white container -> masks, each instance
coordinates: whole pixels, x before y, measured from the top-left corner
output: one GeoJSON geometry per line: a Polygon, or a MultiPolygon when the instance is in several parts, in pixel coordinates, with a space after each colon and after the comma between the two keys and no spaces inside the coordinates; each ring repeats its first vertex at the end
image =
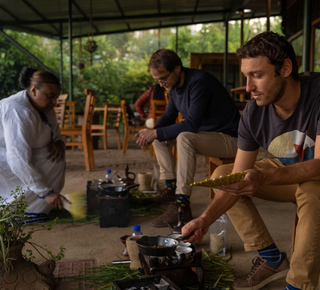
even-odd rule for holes
{"type": "Polygon", "coordinates": [[[210,251],[214,254],[224,256],[226,255],[226,230],[227,216],[228,215],[224,214],[214,222],[210,227],[210,251]]]}

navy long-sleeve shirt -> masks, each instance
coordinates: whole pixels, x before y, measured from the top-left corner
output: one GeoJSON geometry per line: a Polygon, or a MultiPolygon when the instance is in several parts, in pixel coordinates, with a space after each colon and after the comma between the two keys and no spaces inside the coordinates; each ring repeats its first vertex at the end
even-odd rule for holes
{"type": "Polygon", "coordinates": [[[158,121],[154,128],[157,129],[157,140],[164,141],[174,139],[182,132],[221,132],[237,138],[237,133],[240,115],[230,95],[220,82],[211,74],[202,70],[184,68],[185,74],[184,85],[180,88],[176,88],[170,91],[169,100],[165,113],[158,121]],[[175,122],[179,112],[183,115],[184,121],[177,123],[175,122]]]}

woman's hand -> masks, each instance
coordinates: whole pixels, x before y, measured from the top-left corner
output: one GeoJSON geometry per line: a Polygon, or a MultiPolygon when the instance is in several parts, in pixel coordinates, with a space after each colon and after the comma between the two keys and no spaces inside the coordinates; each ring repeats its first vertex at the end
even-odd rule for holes
{"type": "Polygon", "coordinates": [[[46,197],[45,196],[45,201],[49,204],[60,209],[64,208],[63,207],[63,202],[66,202],[70,204],[71,202],[66,198],[62,195],[58,193],[51,193],[51,194],[46,197]]]}
{"type": "Polygon", "coordinates": [[[194,235],[192,235],[188,240],[184,240],[191,243],[200,243],[203,239],[204,235],[206,234],[208,230],[210,225],[207,225],[205,221],[200,217],[193,220],[192,220],[184,226],[183,227],[181,231],[182,237],[185,236],[189,235],[190,233],[194,231],[194,235]]]}
{"type": "Polygon", "coordinates": [[[48,145],[48,149],[49,155],[47,159],[51,159],[52,162],[58,161],[57,162],[66,160],[65,159],[65,145],[63,141],[59,140],[57,141],[52,143],[48,145]]]}

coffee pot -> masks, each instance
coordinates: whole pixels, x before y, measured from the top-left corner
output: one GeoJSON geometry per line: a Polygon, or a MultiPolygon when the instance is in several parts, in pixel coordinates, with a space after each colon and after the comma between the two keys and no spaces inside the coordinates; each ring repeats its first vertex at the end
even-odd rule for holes
{"type": "Polygon", "coordinates": [[[135,173],[131,172],[129,172],[129,167],[127,163],[125,170],[125,176],[121,179],[123,183],[127,184],[125,185],[130,185],[134,184],[135,177],[136,177],[135,173]]]}

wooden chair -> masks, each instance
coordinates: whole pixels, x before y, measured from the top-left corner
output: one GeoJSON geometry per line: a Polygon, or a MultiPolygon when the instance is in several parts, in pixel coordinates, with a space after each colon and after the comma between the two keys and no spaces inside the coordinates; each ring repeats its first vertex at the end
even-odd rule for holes
{"type": "Polygon", "coordinates": [[[168,104],[169,98],[169,91],[167,90],[165,90],[164,94],[165,100],[167,105],[168,104]]]}
{"type": "Polygon", "coordinates": [[[158,120],[163,114],[165,111],[167,102],[164,100],[151,100],[152,112],[152,113],[154,124],[155,125],[158,120]]]}
{"type": "Polygon", "coordinates": [[[113,135],[117,136],[117,143],[118,149],[121,149],[120,130],[120,126],[122,111],[121,105],[118,104],[104,103],[104,107],[102,108],[97,107],[93,110],[96,112],[103,112],[103,119],[102,124],[92,124],[91,129],[91,135],[94,136],[102,136],[103,138],[103,142],[104,150],[108,149],[107,148],[107,136],[109,136],[113,135]],[[110,133],[109,130],[115,130],[115,132],[110,133]]]}
{"type": "MultiPolygon", "coordinates": [[[[76,101],[66,101],[66,107],[64,121],[64,128],[74,128],[76,125],[76,120],[75,109],[76,101]]],[[[68,138],[72,140],[73,143],[75,139],[75,136],[69,136],[68,138]]],[[[71,146],[73,152],[76,146],[71,146]]]]}
{"type": "Polygon", "coordinates": [[[64,127],[65,114],[66,108],[66,101],[68,97],[68,94],[62,94],[58,97],[56,105],[54,108],[56,115],[58,124],[59,124],[60,129],[64,127]]]}
{"type": "MultiPolygon", "coordinates": [[[[157,121],[158,121],[165,111],[167,103],[167,100],[151,100],[152,113],[153,119],[153,124],[156,125],[157,121]]],[[[149,147],[149,151],[151,155],[155,158],[155,152],[153,147],[152,144],[149,147]]],[[[166,90],[165,93],[167,92],[166,90]]]]}
{"type": "Polygon", "coordinates": [[[145,126],[133,126],[129,125],[128,119],[126,106],[126,102],[125,100],[121,100],[122,115],[123,119],[124,129],[123,148],[123,154],[125,154],[127,150],[129,138],[134,138],[135,134],[140,130],[146,128],[145,126]]]}
{"type": "Polygon", "coordinates": [[[67,128],[73,128],[76,126],[75,113],[75,109],[76,101],[66,101],[66,106],[64,122],[64,127],[67,128]]]}
{"type": "Polygon", "coordinates": [[[84,112],[83,124],[80,126],[78,126],[67,128],[66,127],[61,129],[61,135],[66,136],[79,136],[82,138],[76,141],[72,140],[71,142],[67,142],[65,146],[82,146],[84,153],[85,162],[86,170],[89,171],[95,167],[92,139],[91,132],[91,127],[93,119],[94,111],[94,107],[96,99],[96,92],[88,89],[86,89],[85,92],[86,96],[86,100],[84,112]]]}

